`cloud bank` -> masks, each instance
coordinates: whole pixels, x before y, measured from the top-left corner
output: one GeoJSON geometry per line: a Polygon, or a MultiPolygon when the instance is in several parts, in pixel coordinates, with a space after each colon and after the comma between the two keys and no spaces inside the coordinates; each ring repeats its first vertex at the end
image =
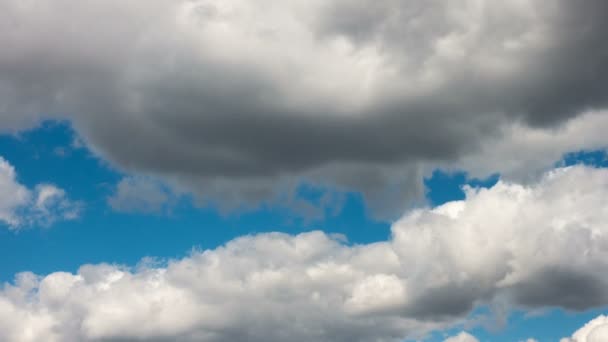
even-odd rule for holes
{"type": "Polygon", "coordinates": [[[49,226],[58,220],[71,220],[77,218],[82,207],[81,203],[70,200],[67,196],[64,190],[53,185],[44,183],[36,185],[33,189],[29,189],[18,182],[16,171],[10,163],[0,156],[0,225],[8,226],[9,229],[18,229],[25,226],[49,226]]]}
{"type": "Polygon", "coordinates": [[[606,148],[606,140],[599,134],[573,144],[556,128],[566,124],[592,126],[583,114],[606,108],[607,71],[605,1],[593,0],[575,4],[569,1],[490,1],[300,0],[294,1],[196,0],[122,1],[92,0],[82,1],[4,0],[0,5],[0,75],[0,131],[20,130],[43,119],[67,119],[97,153],[121,169],[138,174],[159,175],[176,187],[193,192],[202,200],[239,204],[274,199],[278,190],[292,189],[299,180],[363,192],[375,211],[385,208],[394,215],[406,202],[423,198],[422,174],[439,164],[453,164],[468,170],[525,174],[544,169],[557,159],[537,161],[524,152],[511,154],[512,163],[485,157],[494,145],[505,151],[520,151],[521,137],[548,135],[546,140],[528,139],[526,147],[541,154],[559,155],[577,148],[606,148]],[[388,208],[388,203],[399,203],[398,208],[388,208]]]}
{"type": "Polygon", "coordinates": [[[577,166],[553,171],[544,175],[537,184],[526,186],[502,181],[490,189],[467,189],[466,200],[446,204],[434,209],[418,209],[407,214],[393,225],[391,240],[363,245],[347,245],[322,232],[312,232],[295,236],[278,233],[244,236],[215,249],[192,253],[189,257],[159,265],[145,260],[134,269],[111,265],[84,265],[75,274],[58,272],[44,276],[22,273],[0,292],[0,340],[13,342],[30,341],[243,341],[397,341],[407,338],[419,338],[430,331],[459,325],[475,307],[495,303],[512,308],[536,308],[559,307],[571,310],[582,310],[608,304],[608,209],[608,170],[577,166]]]}

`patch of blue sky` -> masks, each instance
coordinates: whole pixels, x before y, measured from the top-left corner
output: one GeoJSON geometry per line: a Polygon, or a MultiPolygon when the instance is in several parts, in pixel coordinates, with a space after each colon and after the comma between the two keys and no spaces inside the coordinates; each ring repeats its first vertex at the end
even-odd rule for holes
{"type": "Polygon", "coordinates": [[[534,312],[519,310],[510,313],[504,321],[491,318],[491,314],[487,308],[478,308],[472,316],[476,318],[488,317],[489,319],[469,328],[459,327],[445,331],[433,333],[425,342],[443,342],[446,337],[455,335],[464,330],[476,337],[481,342],[524,342],[531,338],[541,342],[556,342],[565,337],[569,337],[577,330],[588,322],[602,314],[606,314],[606,308],[601,308],[579,312],[572,312],[559,309],[546,309],[542,311],[534,312]]]}
{"type": "Polygon", "coordinates": [[[605,150],[598,150],[596,151],[579,151],[566,154],[561,161],[556,164],[558,166],[569,166],[573,165],[580,164],[598,167],[608,167],[608,152],[605,150]]]}

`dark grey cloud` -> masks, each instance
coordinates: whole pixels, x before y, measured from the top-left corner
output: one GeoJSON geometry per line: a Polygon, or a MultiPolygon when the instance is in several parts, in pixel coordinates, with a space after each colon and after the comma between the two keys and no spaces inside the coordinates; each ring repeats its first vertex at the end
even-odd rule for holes
{"type": "Polygon", "coordinates": [[[250,3],[245,1],[136,1],[126,5],[118,1],[53,2],[4,0],[0,6],[0,44],[5,52],[0,58],[0,130],[15,130],[45,118],[68,118],[90,147],[117,166],[130,172],[160,176],[185,188],[191,188],[206,201],[215,196],[209,188],[254,202],[273,197],[277,183],[292,184],[302,179],[365,193],[367,197],[383,198],[389,188],[410,184],[409,188],[392,190],[403,203],[422,196],[421,176],[428,166],[457,162],[503,136],[505,127],[519,122],[525,129],[549,130],[591,109],[603,109],[606,105],[605,85],[608,68],[606,2],[597,0],[574,3],[567,1],[529,1],[500,3],[487,1],[311,1],[250,3]]]}
{"type": "Polygon", "coordinates": [[[608,293],[605,291],[608,286],[605,279],[601,276],[588,271],[575,268],[571,269],[564,269],[560,267],[550,267],[539,274],[538,277],[522,284],[515,290],[516,296],[516,300],[524,306],[535,307],[557,306],[568,309],[580,311],[591,308],[600,307],[608,302],[608,293]]]}

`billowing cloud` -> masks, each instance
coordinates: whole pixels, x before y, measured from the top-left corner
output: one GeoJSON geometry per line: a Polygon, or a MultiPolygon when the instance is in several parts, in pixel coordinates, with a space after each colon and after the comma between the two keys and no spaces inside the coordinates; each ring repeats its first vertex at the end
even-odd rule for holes
{"type": "Polygon", "coordinates": [[[559,341],[562,342],[602,342],[608,340],[608,317],[603,315],[596,318],[585,325],[575,332],[572,337],[568,338],[564,338],[559,341]]]}
{"type": "Polygon", "coordinates": [[[17,229],[21,227],[33,225],[48,226],[58,220],[69,220],[77,218],[82,206],[80,202],[71,201],[67,196],[64,190],[57,187],[51,184],[37,184],[34,189],[29,189],[18,182],[16,171],[10,163],[0,156],[0,223],[5,225],[12,229],[17,229]]]}
{"type": "MultiPolygon", "coordinates": [[[[505,151],[519,151],[520,140],[512,135],[513,126],[535,135],[547,135],[557,146],[527,139],[530,150],[555,156],[573,149],[555,128],[590,110],[606,108],[607,71],[605,1],[593,0],[575,4],[569,1],[490,1],[300,0],[294,1],[196,0],[122,1],[92,0],[82,1],[4,0],[0,6],[0,75],[0,130],[17,130],[45,118],[67,118],[95,151],[126,171],[160,175],[206,200],[239,203],[273,198],[278,187],[287,189],[302,180],[363,192],[376,209],[421,198],[424,166],[454,162],[466,169],[485,170],[484,154],[493,143],[505,151]]],[[[512,163],[491,171],[518,172],[512,168],[529,160],[527,153],[508,156],[512,163]]],[[[598,144],[606,147],[605,138],[575,144],[583,149],[598,144]]],[[[536,168],[548,166],[534,158],[536,168]]]]}
{"type": "MultiPolygon", "coordinates": [[[[365,245],[346,245],[322,232],[312,232],[294,236],[277,233],[241,237],[215,249],[198,252],[160,266],[146,262],[133,269],[112,265],[85,265],[75,274],[57,272],[42,277],[23,272],[0,292],[0,339],[11,342],[32,341],[125,341],[398,341],[404,338],[421,338],[427,332],[460,324],[475,307],[499,302],[512,308],[533,308],[557,307],[580,310],[608,304],[608,209],[608,170],[578,166],[556,170],[547,174],[536,184],[530,186],[501,182],[489,189],[468,189],[466,200],[446,204],[434,209],[419,209],[409,213],[393,225],[391,240],[365,245]]],[[[472,339],[463,333],[459,340],[472,339]]]]}

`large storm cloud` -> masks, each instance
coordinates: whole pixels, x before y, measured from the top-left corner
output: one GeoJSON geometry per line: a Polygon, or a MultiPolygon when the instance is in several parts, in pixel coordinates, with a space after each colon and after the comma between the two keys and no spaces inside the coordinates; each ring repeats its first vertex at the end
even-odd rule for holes
{"type": "MultiPolygon", "coordinates": [[[[94,151],[127,172],[157,175],[208,200],[254,202],[274,196],[279,186],[289,187],[302,180],[328,186],[364,192],[373,203],[388,198],[401,210],[407,201],[422,196],[421,176],[432,166],[450,164],[473,170],[512,171],[500,161],[486,161],[486,147],[519,141],[509,135],[511,127],[551,135],[564,150],[530,141],[531,148],[543,154],[547,148],[558,156],[572,148],[605,147],[606,141],[595,136],[577,145],[566,144],[555,127],[590,117],[582,114],[605,108],[608,64],[606,1],[595,0],[576,3],[568,1],[366,1],[188,0],[133,1],[3,0],[0,9],[0,129],[14,132],[46,119],[68,119],[94,151]]],[[[529,156],[514,155],[513,162],[529,162],[529,156]]],[[[603,122],[605,115],[595,114],[594,118],[603,122]]],[[[386,208],[386,203],[375,203],[377,208],[386,208]]]]}

